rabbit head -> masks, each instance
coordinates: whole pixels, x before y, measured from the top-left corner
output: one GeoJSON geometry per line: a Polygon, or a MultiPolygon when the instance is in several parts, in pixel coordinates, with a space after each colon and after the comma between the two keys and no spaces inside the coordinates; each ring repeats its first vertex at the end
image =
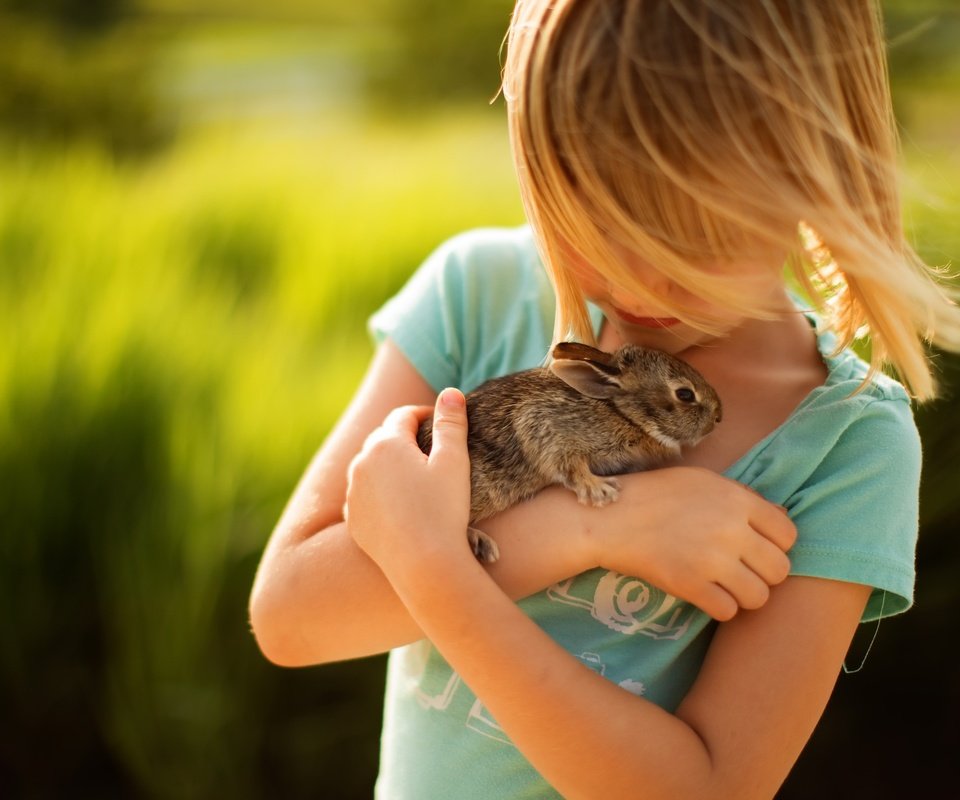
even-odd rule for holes
{"type": "Polygon", "coordinates": [[[684,362],[663,352],[627,344],[611,354],[579,343],[559,343],[553,350],[550,370],[563,381],[586,396],[609,401],[619,413],[666,445],[693,445],[712,430],[722,415],[720,399],[713,388],[698,371],[684,362]]]}

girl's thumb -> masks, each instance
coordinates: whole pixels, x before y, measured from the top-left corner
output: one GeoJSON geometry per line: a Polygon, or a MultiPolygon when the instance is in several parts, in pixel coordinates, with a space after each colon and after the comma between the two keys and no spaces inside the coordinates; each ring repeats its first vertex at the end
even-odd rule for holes
{"type": "Polygon", "coordinates": [[[430,459],[447,458],[459,451],[466,455],[467,427],[466,402],[463,394],[456,388],[445,388],[439,395],[436,402],[433,420],[432,442],[430,459]]]}

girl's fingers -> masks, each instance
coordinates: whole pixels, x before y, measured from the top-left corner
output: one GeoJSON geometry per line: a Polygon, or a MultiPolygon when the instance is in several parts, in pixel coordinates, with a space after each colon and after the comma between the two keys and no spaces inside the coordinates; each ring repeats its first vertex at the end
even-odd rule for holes
{"type": "Polygon", "coordinates": [[[784,552],[790,549],[795,542],[797,534],[796,529],[784,508],[773,504],[763,499],[760,495],[756,495],[754,506],[750,509],[749,518],[751,526],[784,552]]]}
{"type": "Polygon", "coordinates": [[[790,568],[790,561],[784,551],[770,540],[761,535],[753,536],[741,556],[743,563],[769,585],[775,585],[781,583],[788,576],[790,568]]]}
{"type": "Polygon", "coordinates": [[[727,621],[735,616],[740,607],[736,598],[722,586],[716,583],[706,583],[698,587],[697,596],[692,596],[687,599],[711,617],[719,621],[727,621]]]}
{"type": "Polygon", "coordinates": [[[721,587],[727,591],[735,600],[738,606],[745,609],[758,609],[766,603],[770,595],[770,585],[750,568],[741,562],[731,565],[729,572],[720,582],[721,587]]]}
{"type": "Polygon", "coordinates": [[[467,452],[467,419],[465,399],[463,394],[455,388],[447,388],[442,391],[437,399],[434,415],[430,461],[434,463],[448,463],[452,466],[455,462],[466,459],[469,468],[467,452]]]}
{"type": "Polygon", "coordinates": [[[381,427],[384,431],[392,433],[406,433],[412,430],[414,434],[421,423],[433,413],[433,406],[414,406],[408,405],[395,408],[386,417],[381,427]]]}

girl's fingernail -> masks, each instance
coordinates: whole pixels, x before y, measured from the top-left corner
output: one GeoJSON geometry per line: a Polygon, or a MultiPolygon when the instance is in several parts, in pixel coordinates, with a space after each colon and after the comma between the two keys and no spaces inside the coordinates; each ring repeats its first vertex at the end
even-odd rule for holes
{"type": "Polygon", "coordinates": [[[465,404],[465,399],[463,394],[458,390],[454,388],[447,388],[442,391],[440,395],[440,402],[447,406],[455,408],[462,408],[465,404]]]}

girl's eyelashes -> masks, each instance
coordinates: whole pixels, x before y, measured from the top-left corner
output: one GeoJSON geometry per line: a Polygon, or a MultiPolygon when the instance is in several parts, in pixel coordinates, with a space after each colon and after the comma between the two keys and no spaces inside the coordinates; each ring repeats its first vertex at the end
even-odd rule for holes
{"type": "Polygon", "coordinates": [[[681,387],[675,390],[675,395],[680,402],[689,403],[693,402],[697,399],[694,391],[685,387],[681,387]]]}

